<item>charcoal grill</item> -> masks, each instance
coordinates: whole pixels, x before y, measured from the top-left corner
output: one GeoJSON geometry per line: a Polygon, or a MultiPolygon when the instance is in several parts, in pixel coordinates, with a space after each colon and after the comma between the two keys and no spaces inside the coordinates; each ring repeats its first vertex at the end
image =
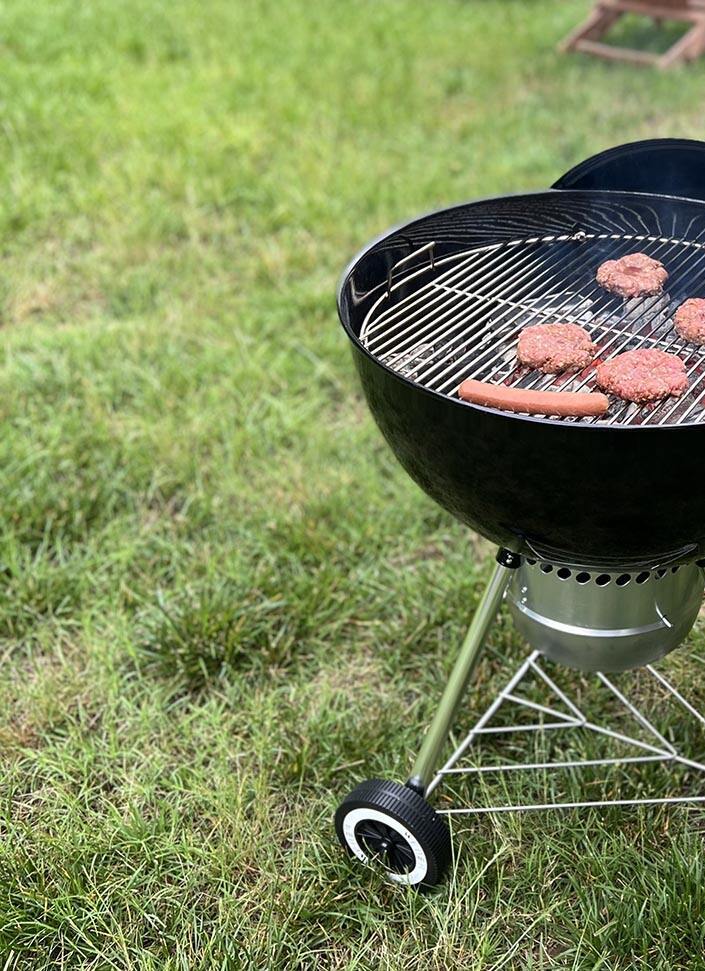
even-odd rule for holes
{"type": "Polygon", "coordinates": [[[641,667],[686,716],[705,726],[705,719],[652,663],[681,644],[695,622],[705,586],[705,511],[699,486],[705,471],[705,349],[682,340],[672,327],[675,310],[687,297],[705,297],[705,144],[680,140],[660,140],[620,146],[579,164],[547,191],[479,201],[432,213],[383,235],[358,254],[343,275],[337,304],[370,409],[399,462],[424,490],[451,514],[499,545],[496,564],[407,783],[373,780],[362,783],[338,807],[335,826],[342,844],[362,862],[378,861],[394,881],[422,888],[439,882],[450,859],[450,836],[445,817],[453,814],[649,803],[704,802],[705,796],[694,792],[619,799],[554,800],[522,805],[431,806],[427,798],[441,783],[460,775],[665,762],[705,773],[705,764],[680,752],[612,680],[611,673],[641,667]],[[690,383],[685,395],[642,406],[612,398],[606,415],[580,418],[515,414],[462,401],[457,389],[467,379],[532,390],[593,391],[596,364],[636,348],[658,348],[681,357],[690,383]],[[532,650],[440,769],[442,751],[482,645],[505,595],[515,624],[532,650]],[[591,732],[636,749],[622,757],[484,765],[472,753],[481,736],[520,730],[544,734],[555,728],[591,732]],[[594,362],[577,374],[547,375],[517,365],[516,344],[527,323],[569,321],[587,328],[596,347],[594,362]],[[622,300],[595,284],[600,263],[637,251],[662,261],[670,275],[662,295],[622,300]],[[590,673],[650,739],[590,719],[549,671],[551,663],[590,673]],[[494,725],[493,718],[508,704],[537,715],[537,724],[494,725]],[[521,692],[528,676],[551,694],[546,704],[521,692]]]}

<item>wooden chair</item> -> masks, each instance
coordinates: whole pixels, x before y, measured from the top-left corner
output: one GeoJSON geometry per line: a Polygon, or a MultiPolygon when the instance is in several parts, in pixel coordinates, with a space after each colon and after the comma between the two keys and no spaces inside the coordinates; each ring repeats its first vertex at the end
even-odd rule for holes
{"type": "Polygon", "coordinates": [[[655,66],[664,70],[675,64],[694,59],[705,53],[705,0],[598,0],[587,20],[561,43],[560,49],[564,51],[579,51],[614,60],[622,60],[655,66]],[[686,21],[690,26],[684,35],[662,55],[603,43],[602,38],[619,19],[629,13],[650,17],[659,24],[665,20],[686,21]]]}

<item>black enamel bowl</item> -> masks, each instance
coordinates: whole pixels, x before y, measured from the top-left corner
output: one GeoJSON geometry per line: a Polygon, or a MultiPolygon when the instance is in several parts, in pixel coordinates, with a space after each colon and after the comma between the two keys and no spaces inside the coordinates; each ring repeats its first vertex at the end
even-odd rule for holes
{"type": "MultiPolygon", "coordinates": [[[[339,317],[352,345],[354,359],[371,412],[402,466],[433,499],[460,520],[497,544],[555,561],[590,566],[636,568],[694,559],[705,556],[705,505],[702,489],[705,473],[705,421],[652,425],[592,424],[518,415],[466,403],[453,396],[425,388],[387,366],[364,347],[359,334],[370,308],[388,288],[388,273],[406,256],[405,274],[428,260],[428,244],[433,242],[436,260],[471,248],[550,234],[571,234],[577,231],[607,234],[634,233],[705,242],[705,202],[668,196],[616,191],[550,191],[478,201],[433,213],[383,235],[358,254],[343,275],[338,294],[339,317]]],[[[405,285],[397,288],[398,300],[404,297],[405,285]]],[[[677,298],[687,295],[687,282],[677,298]]]]}

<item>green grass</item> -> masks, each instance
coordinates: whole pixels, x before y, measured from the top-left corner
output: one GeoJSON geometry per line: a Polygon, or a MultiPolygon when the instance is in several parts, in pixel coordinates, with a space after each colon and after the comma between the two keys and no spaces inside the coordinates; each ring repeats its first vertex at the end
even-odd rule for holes
{"type": "MultiPolygon", "coordinates": [[[[555,45],[590,6],[582,0],[369,0],[305,3],[301,0],[34,1],[11,0],[0,9],[1,339],[0,700],[0,949],[2,969],[307,969],[575,969],[675,971],[704,967],[702,815],[686,811],[636,811],[483,819],[456,826],[456,875],[440,892],[422,899],[394,888],[349,863],[332,841],[331,816],[338,799],[362,777],[405,777],[489,568],[490,551],[431,504],[397,467],[367,415],[334,310],[335,283],[345,262],[370,236],[419,211],[475,196],[546,186],[580,158],[619,141],[666,135],[705,137],[705,62],[665,75],[555,53],[555,45]]],[[[468,703],[475,710],[503,680],[501,654],[517,659],[522,649],[505,618],[494,635],[468,703]]],[[[704,634],[700,627],[665,669],[700,702],[704,634]]]]}

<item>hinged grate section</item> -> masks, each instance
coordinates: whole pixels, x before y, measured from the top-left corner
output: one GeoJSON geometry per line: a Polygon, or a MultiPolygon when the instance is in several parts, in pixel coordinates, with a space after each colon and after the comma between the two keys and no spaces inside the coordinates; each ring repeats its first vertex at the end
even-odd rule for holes
{"type": "Polygon", "coordinates": [[[705,349],[683,341],[673,328],[673,314],[687,297],[705,297],[705,236],[692,240],[633,234],[588,234],[581,231],[571,235],[538,237],[469,250],[436,260],[430,245],[428,263],[399,275],[391,270],[387,288],[368,313],[360,332],[361,343],[381,362],[421,386],[455,398],[461,382],[469,377],[495,384],[536,390],[593,391],[596,365],[630,349],[656,348],[678,355],[685,363],[690,385],[685,395],[640,407],[612,397],[608,414],[601,418],[562,418],[554,421],[628,425],[674,425],[705,421],[705,349]],[[594,361],[579,374],[545,375],[517,364],[516,350],[519,334],[529,324],[549,321],[579,323],[589,331],[598,349],[594,361]],[[624,300],[608,293],[596,283],[595,274],[600,263],[639,251],[661,261],[670,274],[663,295],[624,300]]]}

